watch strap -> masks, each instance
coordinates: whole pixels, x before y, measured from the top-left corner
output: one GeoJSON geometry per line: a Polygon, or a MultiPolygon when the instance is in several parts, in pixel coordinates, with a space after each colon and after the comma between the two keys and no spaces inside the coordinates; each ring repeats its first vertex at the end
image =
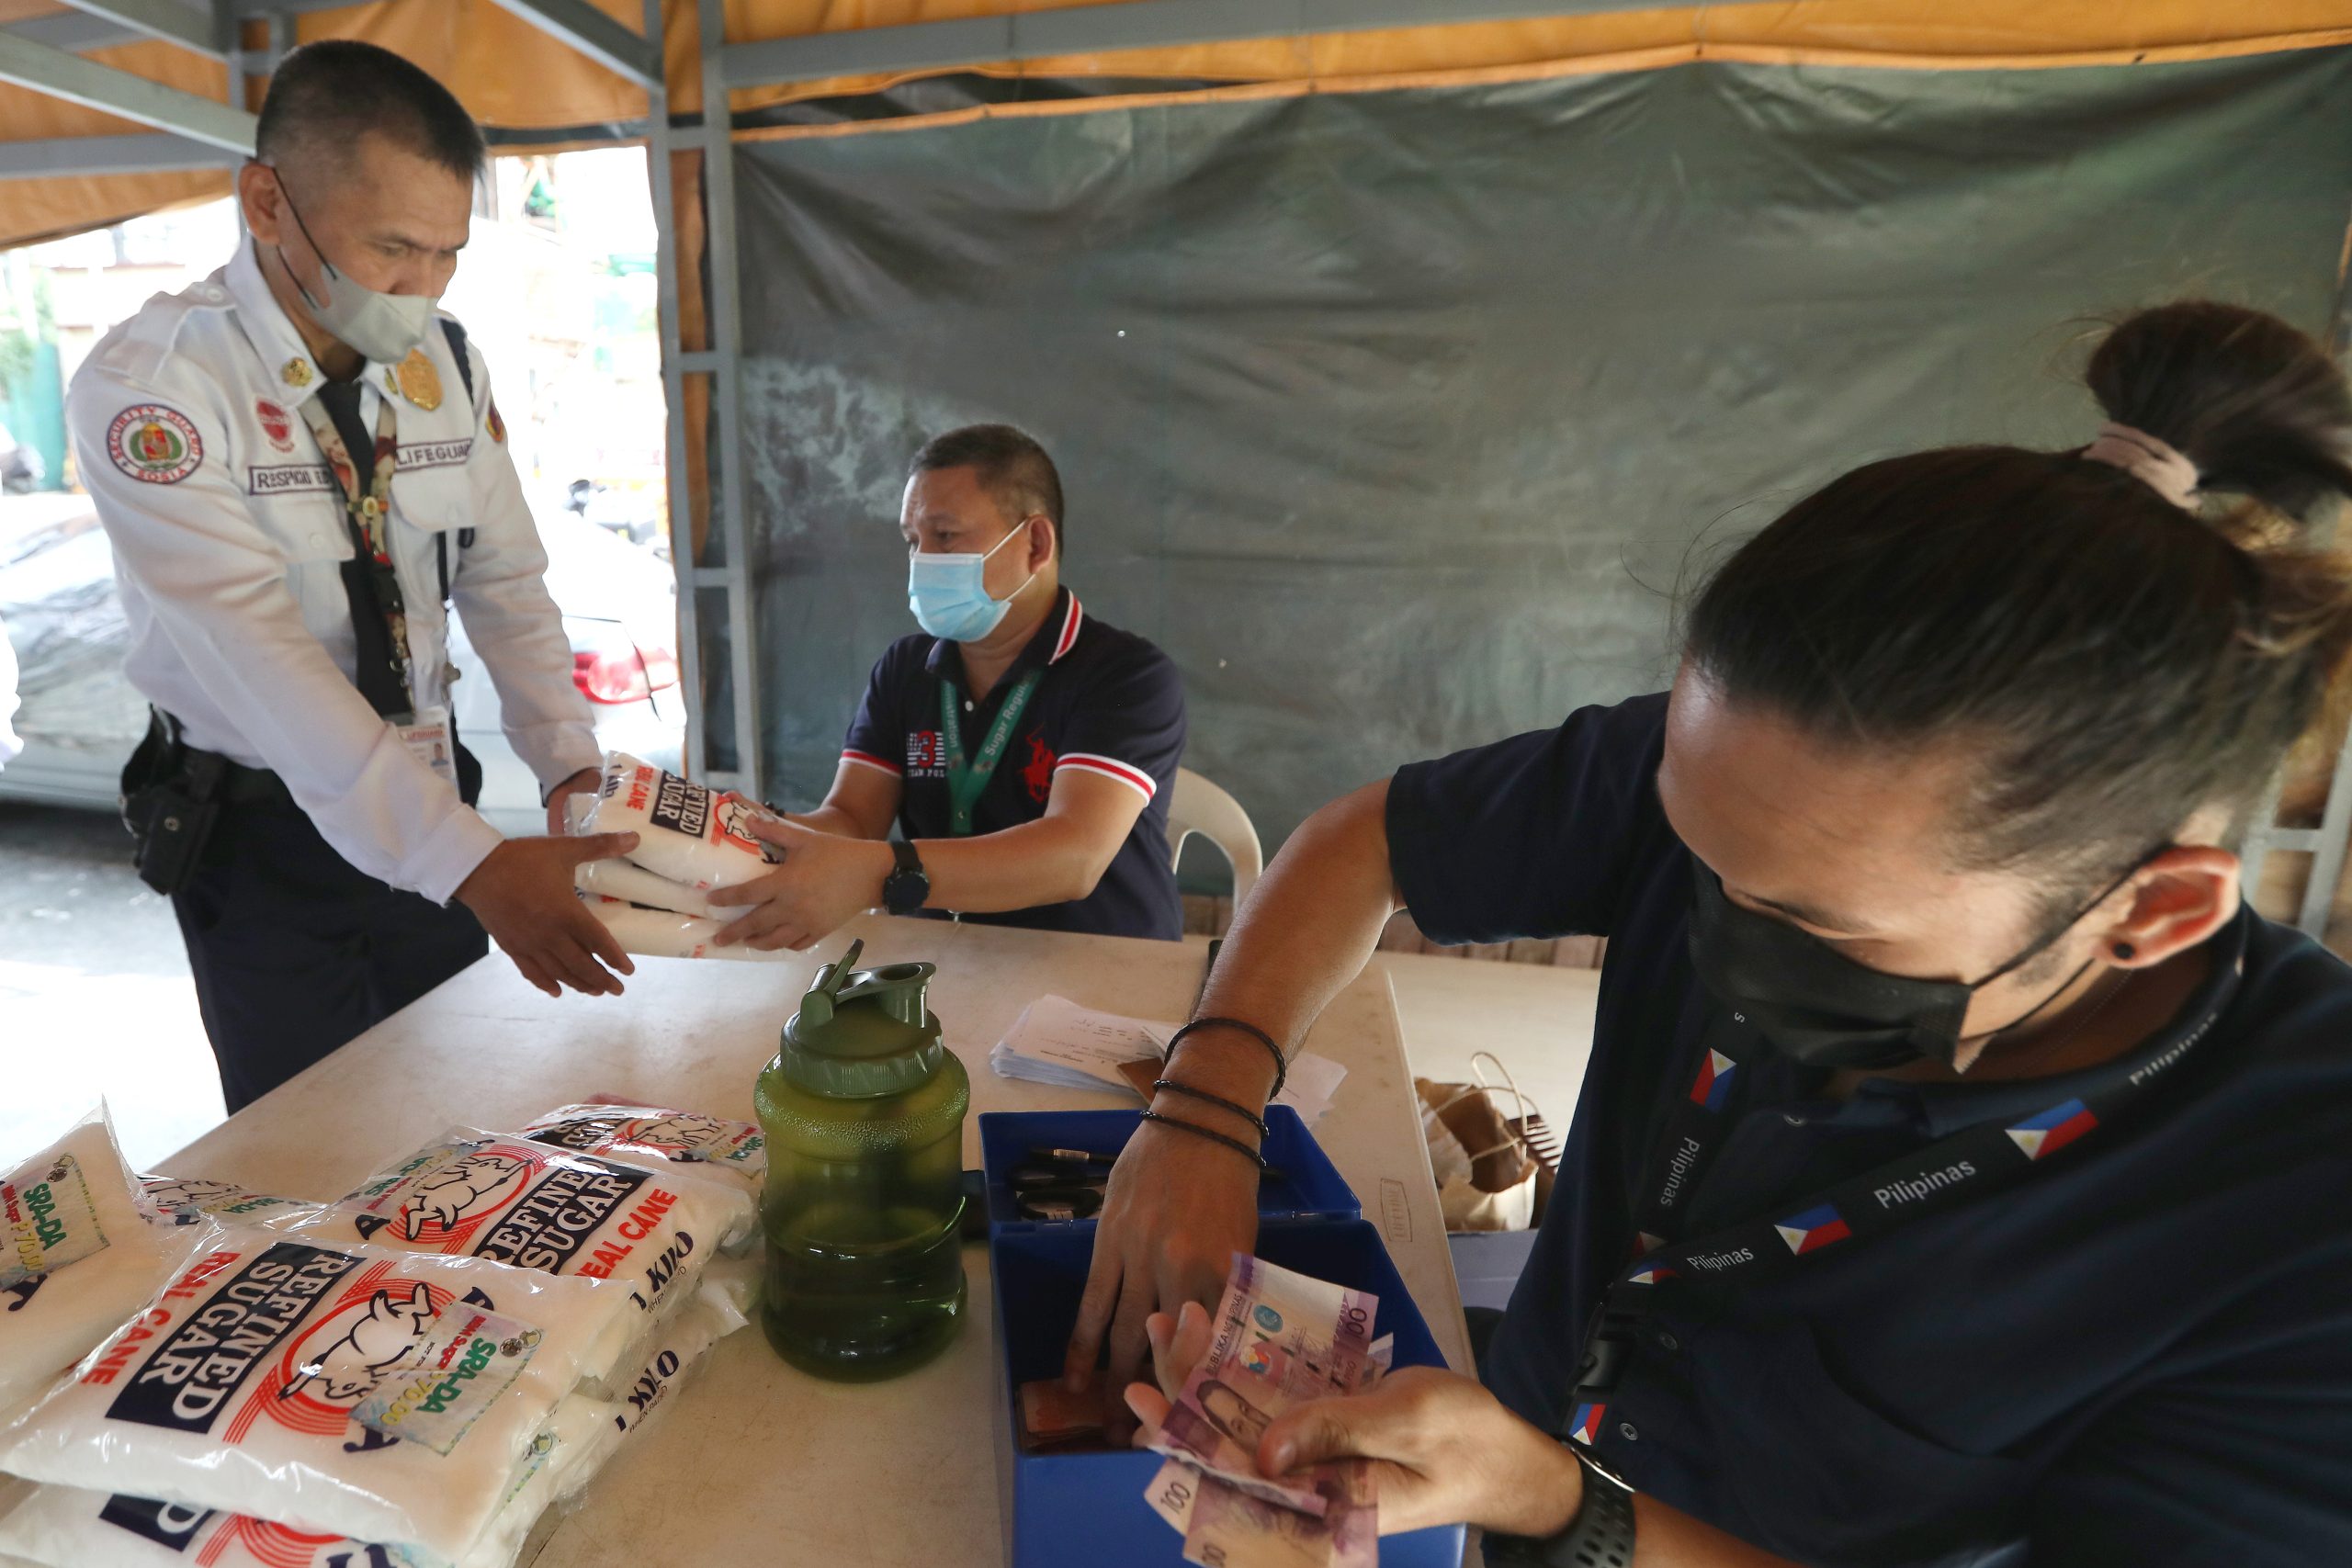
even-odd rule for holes
{"type": "Polygon", "coordinates": [[[929,883],[919,855],[910,842],[900,838],[889,840],[895,863],[893,872],[886,880],[884,887],[884,906],[887,912],[895,915],[911,914],[921,908],[929,896],[929,883]]]}
{"type": "Polygon", "coordinates": [[[1576,1455],[1584,1471],[1584,1491],[1577,1513],[1560,1532],[1544,1539],[1492,1535],[1485,1537],[1487,1562],[1526,1568],[1632,1568],[1635,1543],[1635,1518],[1632,1492],[1579,1451],[1576,1455]]]}

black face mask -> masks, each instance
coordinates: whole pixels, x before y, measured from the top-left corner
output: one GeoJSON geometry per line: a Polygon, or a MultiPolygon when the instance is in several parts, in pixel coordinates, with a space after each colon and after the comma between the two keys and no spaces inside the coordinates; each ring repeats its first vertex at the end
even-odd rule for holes
{"type": "MultiPolygon", "coordinates": [[[[1926,1058],[1951,1065],[1960,1043],[1962,1023],[1975,992],[2041,953],[2126,883],[2151,857],[2143,856],[2064,923],[1973,984],[1894,976],[1857,964],[1808,932],[1730,903],[1716,874],[1693,857],[1694,902],[1690,931],[1690,955],[1699,976],[1713,997],[1759,1031],[1781,1053],[1808,1066],[1883,1069],[1926,1058]]],[[[2012,1030],[2047,1007],[2089,966],[2087,961],[2032,1010],[2004,1027],[2012,1030]]]]}

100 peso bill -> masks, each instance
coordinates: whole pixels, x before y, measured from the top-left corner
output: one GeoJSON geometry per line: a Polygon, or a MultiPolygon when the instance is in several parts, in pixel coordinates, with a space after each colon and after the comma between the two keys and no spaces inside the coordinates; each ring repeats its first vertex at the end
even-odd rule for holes
{"type": "Polygon", "coordinates": [[[1276,1479],[1259,1474],[1256,1450],[1269,1423],[1295,1403],[1363,1392],[1387,1369],[1391,1342],[1369,1340],[1377,1298],[1238,1255],[1217,1313],[1209,1354],[1189,1377],[1151,1446],[1169,1457],[1145,1493],[1150,1506],[1186,1537],[1186,1560],[1211,1568],[1369,1568],[1376,1562],[1377,1513],[1368,1465],[1358,1460],[1321,1464],[1276,1479]]]}

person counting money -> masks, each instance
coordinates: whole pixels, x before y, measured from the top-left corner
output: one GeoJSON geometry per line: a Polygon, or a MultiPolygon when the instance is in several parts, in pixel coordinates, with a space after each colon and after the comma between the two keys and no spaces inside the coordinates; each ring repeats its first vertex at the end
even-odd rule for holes
{"type": "MultiPolygon", "coordinates": [[[[1475,1380],[1433,1369],[1399,1371],[1369,1393],[1286,1410],[1258,1446],[1266,1474],[1342,1454],[1373,1459],[1384,1531],[1464,1520],[1487,1527],[1489,1562],[2262,1565],[2352,1562],[2352,1231],[2336,1209],[2352,1114],[2352,970],[2307,938],[2249,911],[2231,848],[2291,747],[2324,716],[2352,649],[2352,562],[2312,540],[2351,486],[2352,395],[2316,344],[2268,315],[2187,302],[2126,318],[2091,355],[2087,378],[2110,422],[2083,448],[1945,448],[1867,464],[1802,501],[1727,558],[1695,599],[1670,691],[1573,714],[1559,727],[1406,768],[1324,808],[1292,838],[1241,912],[1167,1075],[1248,1107],[1399,906],[1441,941],[1607,935],[1591,1056],[1551,1209],[1475,1380]]],[[[1184,1122],[1249,1143],[1241,1118],[1165,1092],[1113,1170],[1067,1370],[1080,1383],[1106,1341],[1115,1386],[1154,1339],[1160,1385],[1127,1388],[1136,1415],[1155,1423],[1204,1339],[1198,1307],[1253,1236],[1256,1169],[1184,1122]]]]}
{"type": "Polygon", "coordinates": [[[473,809],[481,772],[450,722],[447,606],[453,600],[501,694],[504,732],[549,795],[549,834],[562,832],[562,797],[596,786],[599,751],[559,612],[541,581],[548,561],[521,491],[482,357],[435,303],[453,274],[485,155],[481,132],[449,92],[398,55],[355,40],[324,40],[292,51],[275,72],[236,189],[247,237],[228,266],[176,295],[157,297],[100,341],[74,379],[67,409],[81,475],[111,545],[130,637],[125,673],[153,706],[153,724],[122,780],[143,879],[172,897],[231,1111],[257,1098],[485,953],[487,932],[541,990],[616,994],[631,963],[572,894],[573,865],[628,848],[619,837],[505,839],[473,809]]]}

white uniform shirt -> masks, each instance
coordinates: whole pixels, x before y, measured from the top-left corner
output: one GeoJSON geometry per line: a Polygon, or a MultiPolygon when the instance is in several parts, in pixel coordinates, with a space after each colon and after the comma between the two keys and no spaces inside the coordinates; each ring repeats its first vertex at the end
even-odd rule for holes
{"type": "MultiPolygon", "coordinates": [[[[356,688],[356,637],[340,565],[354,554],[351,529],[303,410],[323,379],[301,338],[269,290],[249,242],[228,267],[175,296],[158,296],[100,341],[73,381],[66,412],[82,478],[109,537],[130,641],[125,670],[136,689],[181,721],[187,744],[277,773],[329,843],[362,872],[445,903],[502,836],[408,748],[356,688]]],[[[483,360],[473,348],[470,400],[437,321],[422,345],[441,383],[435,410],[393,393],[392,367],[370,362],[362,375],[361,419],[373,432],[384,399],[394,401],[399,458],[390,485],[390,540],[407,614],[412,694],[419,710],[447,704],[447,624],[440,592],[436,539],[446,535],[453,599],[501,696],[503,731],[545,788],[600,761],[588,705],[572,682],[569,639],[542,580],[547,559],[503,438],[483,360]],[[458,529],[477,531],[460,551],[458,529]]]]}

